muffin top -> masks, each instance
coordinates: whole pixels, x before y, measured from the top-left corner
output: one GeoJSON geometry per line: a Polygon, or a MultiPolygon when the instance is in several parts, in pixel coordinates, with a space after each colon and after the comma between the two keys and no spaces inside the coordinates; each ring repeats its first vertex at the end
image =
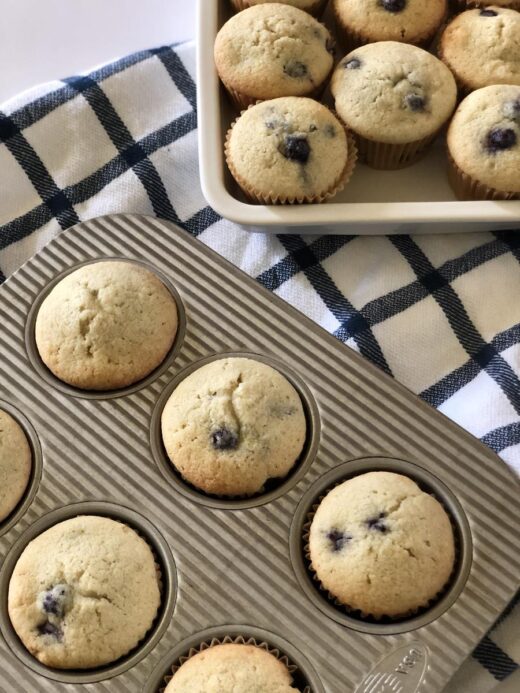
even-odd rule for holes
{"type": "Polygon", "coordinates": [[[335,185],[345,169],[349,153],[344,127],[326,107],[311,99],[300,97],[285,97],[260,103],[243,112],[232,128],[227,145],[227,156],[230,167],[237,180],[246,187],[262,195],[282,199],[307,198],[324,193],[335,185]]]}
{"type": "Polygon", "coordinates": [[[475,91],[468,95],[459,106],[451,122],[448,133],[448,145],[450,153],[458,167],[473,178],[490,187],[505,192],[520,192],[520,86],[508,85],[493,85],[475,91]]]}
{"type": "Polygon", "coordinates": [[[397,42],[378,42],[357,48],[346,56],[338,65],[333,76],[331,86],[337,112],[348,127],[358,134],[368,139],[393,144],[400,144],[416,141],[435,133],[450,116],[455,107],[457,92],[455,81],[449,69],[439,60],[427,52],[415,46],[397,42]]]}
{"type": "Polygon", "coordinates": [[[0,410],[0,522],[6,518],[17,505],[25,491],[29,480],[31,469],[31,451],[24,432],[20,426],[7,412],[0,410]]]}
{"type": "MultiPolygon", "coordinates": [[[[493,2],[493,6],[506,7],[517,9],[520,9],[520,0],[496,0],[493,2]]],[[[458,0],[459,5],[465,5],[469,7],[476,7],[487,6],[480,0],[458,0]]]]}
{"type": "Polygon", "coordinates": [[[444,62],[449,66],[464,87],[471,90],[494,84],[520,84],[520,13],[494,5],[489,7],[466,11],[455,17],[442,34],[439,49],[439,54],[444,62]]]}
{"type": "Polygon", "coordinates": [[[213,646],[198,653],[186,660],[175,673],[165,689],[165,693],[222,693],[222,691],[232,691],[236,693],[295,693],[296,689],[291,686],[292,678],[286,666],[273,655],[261,648],[253,645],[227,643],[213,646]]]}
{"type": "Polygon", "coordinates": [[[56,524],[29,543],[16,563],[9,585],[8,610],[13,627],[27,649],[45,665],[64,669],[96,667],[114,661],[134,648],[150,629],[160,604],[159,580],[152,551],[144,540],[130,527],[105,517],[93,516],[80,516],[56,524]]]}
{"type": "Polygon", "coordinates": [[[56,376],[67,383],[83,389],[106,390],[127,386],[143,378],[161,363],[172,345],[177,329],[177,308],[172,295],[154,273],[134,263],[119,261],[102,261],[86,265],[69,274],[56,285],[42,303],[37,317],[35,331],[36,343],[42,360],[56,376]]]}
{"type": "Polygon", "coordinates": [[[245,0],[246,4],[251,6],[263,4],[273,4],[273,3],[290,5],[303,10],[307,10],[315,5],[316,5],[317,0],[245,0]]]}
{"type": "Polygon", "coordinates": [[[447,0],[396,0],[333,0],[333,8],[340,22],[350,30],[358,34],[366,41],[399,41],[407,43],[416,43],[427,39],[432,36],[440,25],[447,11],[447,0]]]}
{"type": "Polygon", "coordinates": [[[324,588],[342,603],[367,615],[396,617],[408,614],[431,601],[447,583],[453,568],[455,551],[453,532],[447,513],[434,497],[422,491],[413,480],[398,474],[387,472],[372,472],[349,479],[331,490],[320,503],[311,524],[309,544],[312,566],[324,588]]]}
{"type": "Polygon", "coordinates": [[[306,433],[306,423],[302,403],[296,390],[279,372],[267,365],[249,358],[231,357],[211,362],[188,375],[176,388],[168,400],[162,414],[162,434],[165,447],[170,460],[185,479],[204,492],[221,495],[246,495],[261,491],[266,479],[284,477],[294,465],[302,450],[306,433]]]}
{"type": "Polygon", "coordinates": [[[306,12],[291,6],[278,3],[269,3],[251,7],[233,16],[219,31],[215,44],[215,59],[220,78],[230,88],[259,100],[291,95],[309,95],[324,82],[333,66],[333,44],[331,36],[327,29],[306,12]]]}

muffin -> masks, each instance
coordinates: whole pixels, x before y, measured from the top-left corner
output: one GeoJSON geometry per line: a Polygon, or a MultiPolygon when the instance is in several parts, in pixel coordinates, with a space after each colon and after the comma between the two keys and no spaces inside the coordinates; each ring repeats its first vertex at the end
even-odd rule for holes
{"type": "Polygon", "coordinates": [[[218,360],[205,365],[189,375],[178,385],[169,398],[162,413],[162,436],[166,451],[172,463],[184,479],[206,493],[231,496],[256,494],[261,491],[268,479],[285,477],[298,459],[303,448],[306,434],[306,422],[303,407],[297,391],[278,371],[263,363],[248,358],[232,357],[218,360]]]}
{"type": "Polygon", "coordinates": [[[140,380],[154,370],[164,359],[173,344],[178,325],[177,308],[172,295],[155,274],[139,265],[122,261],[102,261],[86,265],[69,274],[56,285],[42,303],[37,316],[35,330],[36,345],[43,362],[57,378],[71,385],[88,390],[109,390],[127,386],[140,380]]]}
{"type": "Polygon", "coordinates": [[[464,93],[493,84],[513,84],[520,85],[520,13],[510,9],[506,9],[494,5],[486,8],[469,10],[455,17],[445,29],[439,43],[439,56],[451,70],[464,93]]]}
{"type": "Polygon", "coordinates": [[[32,457],[30,447],[24,432],[20,426],[7,412],[0,410],[0,522],[4,520],[14,509],[21,499],[28,485],[32,466],[32,457]]]}
{"type": "Polygon", "coordinates": [[[342,124],[326,107],[311,99],[300,97],[283,97],[252,106],[235,121],[228,133],[226,143],[226,161],[232,175],[250,200],[265,204],[301,203],[321,202],[331,197],[343,188],[352,173],[356,159],[356,150],[352,137],[348,136],[342,124]]]}
{"type": "Polygon", "coordinates": [[[346,125],[355,133],[361,159],[374,168],[387,169],[397,169],[413,164],[426,150],[451,115],[456,105],[457,92],[455,80],[447,67],[431,54],[415,46],[397,42],[380,42],[359,47],[348,54],[337,66],[332,79],[331,87],[337,113],[346,125]]]}
{"type": "Polygon", "coordinates": [[[235,10],[240,11],[255,5],[277,2],[284,4],[290,5],[307,12],[315,16],[320,16],[323,12],[327,4],[328,0],[230,0],[231,3],[235,10]]]}
{"type": "Polygon", "coordinates": [[[216,66],[220,77],[235,103],[241,108],[259,101],[285,96],[316,96],[321,92],[333,66],[333,42],[328,30],[307,13],[294,7],[278,3],[269,3],[254,6],[239,13],[226,22],[217,35],[214,51],[216,66]]]}
{"type": "Polygon", "coordinates": [[[166,688],[164,693],[220,693],[224,691],[232,691],[236,693],[268,692],[273,693],[295,693],[298,689],[291,687],[292,677],[285,664],[264,649],[253,645],[245,644],[226,643],[212,646],[188,658],[173,675],[166,688]]]}
{"type": "Polygon", "coordinates": [[[15,631],[28,651],[45,665],[61,669],[98,667],[113,662],[135,648],[152,626],[160,605],[159,577],[152,552],[146,542],[130,527],[105,517],[93,516],[80,516],[59,523],[45,531],[28,544],[18,560],[10,580],[8,594],[8,614],[15,631]]]}
{"type": "Polygon", "coordinates": [[[311,523],[309,541],[311,566],[322,586],[333,598],[351,610],[360,611],[364,616],[397,618],[409,615],[430,603],[446,585],[454,568],[455,552],[454,536],[449,517],[438,501],[432,496],[422,491],[413,480],[399,474],[387,472],[371,472],[350,479],[331,490],[319,504],[311,523]]]}
{"type": "MultiPolygon", "coordinates": [[[[463,11],[471,8],[480,7],[487,7],[488,3],[477,0],[451,0],[458,11],[463,11]]],[[[496,0],[493,4],[493,6],[503,7],[512,9],[516,10],[520,10],[520,0],[496,0]]]]}
{"type": "Polygon", "coordinates": [[[520,86],[508,85],[493,85],[472,92],[460,105],[456,112],[448,130],[449,172],[450,182],[458,198],[463,200],[480,199],[520,199],[520,86]]]}
{"type": "Polygon", "coordinates": [[[397,41],[426,47],[430,44],[441,25],[447,13],[447,0],[389,0],[332,0],[332,6],[337,27],[344,46],[349,51],[363,44],[381,41],[397,41]]]}

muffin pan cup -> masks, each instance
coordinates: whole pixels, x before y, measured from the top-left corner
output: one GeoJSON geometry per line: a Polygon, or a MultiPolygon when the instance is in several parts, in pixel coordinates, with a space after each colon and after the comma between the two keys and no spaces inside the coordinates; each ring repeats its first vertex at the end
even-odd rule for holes
{"type": "Polygon", "coordinates": [[[19,658],[21,663],[36,673],[53,680],[68,683],[93,683],[112,678],[132,668],[153,649],[162,636],[172,617],[175,602],[176,588],[175,564],[169,546],[161,535],[149,521],[129,508],[103,501],[89,501],[67,505],[43,516],[26,530],[17,540],[3,561],[0,571],[0,631],[14,654],[19,658]],[[157,565],[161,594],[161,605],[150,629],[134,649],[114,662],[97,668],[83,669],[57,669],[46,666],[33,657],[18,637],[9,619],[7,607],[9,584],[12,573],[19,558],[29,543],[43,532],[63,521],[82,515],[94,515],[108,517],[132,528],[143,538],[151,549],[157,565]]]}
{"type": "Polygon", "coordinates": [[[378,682],[392,679],[403,693],[436,693],[442,688],[514,596],[520,572],[520,535],[514,523],[520,515],[520,496],[514,475],[494,453],[278,298],[174,225],[148,217],[117,215],[87,221],[62,233],[0,287],[0,399],[16,409],[37,433],[44,463],[36,492],[0,539],[0,671],[0,693],[102,693],[140,693],[160,668],[160,679],[178,656],[209,638],[249,636],[279,649],[304,672],[313,693],[342,693],[347,690],[382,693],[378,682]],[[51,671],[31,657],[12,630],[7,613],[7,589],[14,562],[30,538],[55,522],[84,512],[114,516],[136,528],[155,549],[171,586],[157,624],[136,651],[103,670],[51,671]],[[426,612],[396,623],[369,623],[341,612],[318,593],[306,570],[298,570],[303,519],[314,499],[341,478],[387,463],[431,489],[449,511],[460,536],[459,567],[447,591],[426,612]],[[305,407],[309,431],[304,454],[287,478],[261,496],[245,499],[217,499],[194,491],[175,475],[160,446],[160,412],[175,382],[209,360],[237,354],[254,357],[275,367],[297,387],[305,407]],[[31,353],[32,308],[58,277],[83,263],[115,257],[147,264],[171,287],[186,325],[171,360],[150,378],[125,393],[79,393],[50,381],[31,353]]]}
{"type": "Polygon", "coordinates": [[[310,391],[300,377],[292,371],[284,361],[271,357],[254,353],[232,352],[213,355],[192,364],[171,381],[161,394],[153,411],[150,430],[150,446],[154,460],[166,479],[182,494],[193,501],[209,507],[232,510],[250,508],[265,504],[283,495],[305,475],[313,461],[319,444],[320,420],[317,405],[310,391]],[[286,477],[267,479],[264,490],[249,496],[223,496],[205,493],[183,478],[171,462],[164,447],[162,437],[161,420],[163,411],[170,396],[184,379],[208,363],[232,357],[248,358],[262,362],[281,373],[297,391],[303,406],[307,426],[305,442],[301,453],[286,477]]]}
{"type": "Polygon", "coordinates": [[[324,689],[317,675],[309,661],[288,642],[270,632],[249,626],[232,625],[208,629],[183,641],[159,663],[144,687],[143,693],[164,693],[165,689],[173,674],[179,669],[182,664],[193,656],[216,645],[231,643],[253,645],[268,652],[284,663],[293,677],[294,683],[302,693],[323,693],[324,689]]]}
{"type": "Polygon", "coordinates": [[[471,568],[472,556],[471,531],[463,510],[456,498],[437,478],[422,468],[402,460],[382,458],[368,458],[346,463],[327,473],[310,488],[303,498],[295,514],[291,531],[291,557],[298,581],[313,603],[330,617],[348,627],[371,634],[385,635],[413,631],[435,620],[453,604],[463,588],[471,568]],[[428,605],[418,608],[414,612],[394,617],[376,618],[353,609],[339,601],[323,587],[311,563],[308,539],[311,523],[319,504],[332,489],[346,480],[362,474],[375,471],[386,471],[404,475],[414,480],[421,489],[434,496],[446,510],[453,528],[456,552],[454,568],[447,583],[428,605]]]}
{"type": "Polygon", "coordinates": [[[69,395],[89,399],[110,399],[132,394],[153,382],[163,373],[167,370],[174,360],[182,345],[186,328],[186,317],[184,307],[180,296],[177,290],[170,280],[153,266],[138,259],[122,257],[106,257],[79,263],[63,271],[44,287],[32,305],[28,315],[25,332],[25,347],[30,360],[33,367],[49,385],[69,395]],[[162,362],[146,376],[138,381],[123,388],[107,390],[88,390],[70,385],[56,377],[44,363],[37,349],[35,335],[35,326],[38,312],[43,302],[55,286],[71,273],[83,266],[105,260],[118,260],[131,262],[153,272],[166,287],[174,299],[176,304],[178,315],[178,325],[176,334],[172,345],[162,362]]]}
{"type": "Polygon", "coordinates": [[[10,514],[0,522],[0,536],[5,533],[18,522],[20,518],[24,515],[31,503],[38,489],[42,473],[43,460],[40,442],[36,431],[26,416],[9,402],[0,398],[0,409],[8,413],[21,427],[27,439],[31,452],[31,470],[27,486],[21,498],[10,514]]]}

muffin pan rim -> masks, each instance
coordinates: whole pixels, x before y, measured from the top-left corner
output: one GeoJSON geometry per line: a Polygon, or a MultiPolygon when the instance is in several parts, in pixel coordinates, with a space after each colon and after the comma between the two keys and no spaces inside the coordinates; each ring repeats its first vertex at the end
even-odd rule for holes
{"type": "Polygon", "coordinates": [[[56,508],[42,515],[19,535],[8,551],[0,568],[0,632],[11,650],[18,659],[36,673],[55,681],[65,683],[96,683],[113,678],[133,668],[153,650],[166,632],[173,618],[177,599],[178,583],[176,563],[170,546],[157,527],[140,513],[113,501],[97,501],[89,500],[76,502],[56,508]],[[63,521],[85,515],[94,515],[113,519],[131,527],[139,536],[143,538],[151,549],[155,560],[160,562],[162,591],[159,610],[150,628],[135,648],[113,662],[100,667],[84,669],[63,669],[48,667],[32,655],[19,638],[8,615],[8,590],[13,571],[21,555],[30,542],[47,530],[63,521]]]}
{"type": "MultiPolygon", "coordinates": [[[[174,489],[190,500],[204,506],[219,510],[244,510],[262,506],[275,500],[286,493],[304,479],[316,456],[320,445],[320,412],[312,391],[300,375],[290,368],[287,363],[268,354],[260,354],[244,351],[229,351],[216,353],[192,362],[176,374],[164,388],[154,406],[150,422],[150,444],[153,460],[165,478],[174,489]],[[303,406],[306,423],[306,437],[302,451],[287,474],[281,478],[274,488],[258,493],[246,498],[220,497],[207,494],[184,480],[168,458],[162,438],[161,417],[166,404],[170,396],[183,380],[203,366],[227,358],[245,358],[258,361],[270,366],[287,379],[297,392],[303,406]]],[[[274,479],[266,479],[266,484],[274,479]]]]}
{"type": "Polygon", "coordinates": [[[20,409],[11,403],[4,399],[0,399],[0,409],[10,414],[15,421],[20,425],[29,445],[31,453],[31,468],[28,483],[21,497],[16,505],[6,518],[0,522],[0,537],[5,534],[16,525],[27,512],[38,492],[43,472],[44,462],[42,449],[38,433],[31,422],[20,409]]]}
{"type": "MultiPolygon", "coordinates": [[[[514,570],[520,568],[519,539],[511,527],[510,514],[518,503],[514,474],[490,450],[335,339],[310,320],[170,222],[137,215],[112,215],[86,221],[60,235],[0,288],[0,316],[17,316],[0,335],[0,349],[7,349],[0,382],[16,405],[25,411],[39,431],[47,465],[39,494],[26,517],[0,541],[1,558],[28,523],[58,504],[67,505],[72,495],[86,499],[104,497],[123,506],[130,504],[153,522],[173,549],[179,577],[175,617],[154,650],[135,667],[113,680],[114,692],[138,689],[167,648],[199,628],[224,623],[253,623],[279,633],[306,654],[319,673],[327,693],[354,687],[389,653],[418,638],[429,651],[429,666],[416,693],[438,692],[512,597],[514,570]],[[459,498],[472,527],[476,562],[459,601],[438,622],[406,635],[372,636],[340,625],[317,610],[299,587],[289,558],[289,533],[293,515],[303,494],[317,479],[346,460],[383,454],[393,457],[404,456],[405,452],[443,480],[459,498]],[[258,350],[286,361],[310,388],[318,406],[322,424],[319,451],[304,480],[270,505],[226,514],[202,507],[169,493],[152,459],[149,441],[150,421],[155,401],[173,375],[208,352],[221,354],[227,349],[258,350]],[[133,396],[107,402],[68,397],[49,387],[32,371],[24,347],[25,316],[38,292],[54,277],[58,268],[115,256],[144,258],[171,278],[182,293],[190,319],[185,342],[169,373],[133,396]],[[454,626],[453,647],[447,648],[443,630],[454,626]],[[97,460],[84,475],[84,460],[97,460]],[[51,481],[55,473],[62,475],[57,486],[51,481]],[[222,305],[233,306],[222,317],[222,305]]],[[[23,666],[0,637],[0,661],[5,662],[5,681],[0,682],[0,691],[21,690],[18,682],[43,690],[84,692],[82,684],[56,685],[23,666]]]]}
{"type": "Polygon", "coordinates": [[[163,272],[144,260],[120,256],[106,257],[92,259],[79,263],[60,272],[38,292],[26,317],[25,334],[25,347],[32,367],[45,382],[61,392],[72,397],[91,400],[108,400],[131,395],[145,388],[159,378],[167,371],[175,360],[182,348],[187,328],[186,310],[180,292],[174,284],[163,272]],[[85,266],[107,261],[115,261],[128,262],[142,267],[152,272],[164,285],[172,297],[176,305],[178,320],[177,330],[172,345],[159,365],[143,378],[136,382],[122,388],[103,390],[92,390],[84,389],[71,385],[60,379],[46,366],[40,355],[36,344],[35,333],[35,328],[37,316],[43,302],[55,287],[64,279],[75,271],[85,266]]]}
{"type": "Polygon", "coordinates": [[[262,641],[279,650],[281,655],[286,655],[290,662],[294,664],[307,680],[313,693],[326,693],[319,676],[311,662],[298,648],[281,636],[266,629],[246,624],[227,624],[220,626],[212,626],[201,630],[181,640],[168,652],[164,655],[154,667],[142,688],[142,693],[157,693],[161,689],[161,684],[175,662],[192,648],[194,648],[211,639],[223,638],[227,636],[234,637],[254,638],[257,642],[262,641]]]}

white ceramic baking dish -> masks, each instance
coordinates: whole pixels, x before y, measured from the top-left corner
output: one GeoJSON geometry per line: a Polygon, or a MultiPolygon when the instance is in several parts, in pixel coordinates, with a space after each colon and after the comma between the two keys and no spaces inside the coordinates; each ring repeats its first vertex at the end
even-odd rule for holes
{"type": "Polygon", "coordinates": [[[376,171],[359,164],[346,189],[324,205],[266,206],[248,204],[231,177],[224,162],[223,144],[226,131],[236,115],[219,83],[213,59],[213,45],[218,30],[231,14],[229,0],[198,0],[197,25],[197,61],[199,153],[201,184],[205,199],[219,214],[249,230],[268,233],[330,234],[353,233],[367,235],[373,234],[451,232],[520,228],[520,201],[493,201],[461,202],[456,200],[447,181],[444,145],[441,138],[426,158],[412,167],[397,172],[376,171]]]}

